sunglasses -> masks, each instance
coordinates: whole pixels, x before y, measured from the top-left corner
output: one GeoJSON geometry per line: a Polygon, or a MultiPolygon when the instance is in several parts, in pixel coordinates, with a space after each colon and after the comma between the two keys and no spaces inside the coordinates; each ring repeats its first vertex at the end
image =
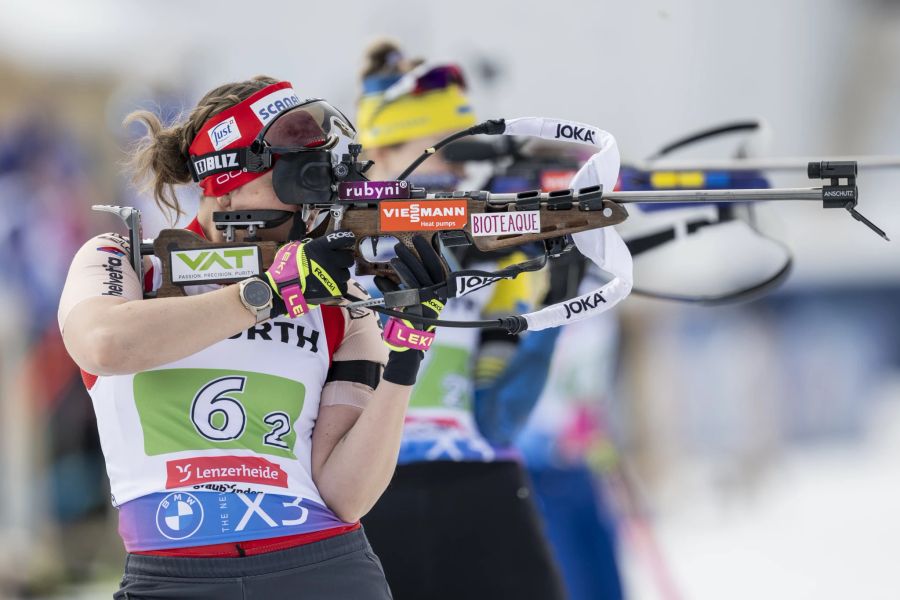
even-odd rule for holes
{"type": "Polygon", "coordinates": [[[250,147],[250,154],[256,155],[260,160],[259,164],[252,167],[263,171],[272,165],[272,155],[278,155],[317,150],[326,150],[335,146],[340,138],[341,134],[347,138],[355,138],[356,130],[349,119],[340,111],[321,99],[313,99],[287,110],[280,114],[263,128],[250,147]]]}

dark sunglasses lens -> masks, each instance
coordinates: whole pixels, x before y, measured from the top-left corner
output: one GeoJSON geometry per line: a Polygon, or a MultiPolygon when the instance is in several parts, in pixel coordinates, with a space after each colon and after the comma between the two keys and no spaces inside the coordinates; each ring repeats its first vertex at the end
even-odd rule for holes
{"type": "Polygon", "coordinates": [[[324,144],[327,140],[327,136],[321,126],[311,114],[302,107],[290,110],[277,117],[272,123],[265,135],[265,140],[271,147],[286,147],[297,148],[314,147],[324,144]]]}
{"type": "Polygon", "coordinates": [[[350,138],[356,136],[356,131],[348,119],[339,111],[323,101],[315,101],[291,109],[278,116],[271,124],[265,135],[265,140],[271,147],[284,148],[314,148],[327,144],[332,137],[341,133],[350,138]]]}

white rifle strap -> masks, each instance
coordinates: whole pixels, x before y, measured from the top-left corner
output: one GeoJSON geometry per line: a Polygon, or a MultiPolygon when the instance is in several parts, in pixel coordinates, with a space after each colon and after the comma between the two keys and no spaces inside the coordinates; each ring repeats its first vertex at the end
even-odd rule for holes
{"type": "MultiPolygon", "coordinates": [[[[612,226],[573,234],[574,242],[581,253],[612,278],[605,284],[587,293],[524,315],[529,330],[540,330],[576,322],[609,310],[629,294],[633,285],[632,258],[625,243],[612,226]]],[[[620,156],[615,138],[607,132],[589,125],[564,120],[531,117],[506,121],[506,135],[526,135],[556,141],[567,141],[595,147],[597,151],[576,174],[569,187],[575,189],[601,184],[606,192],[613,190],[617,182],[620,163],[620,156]]]]}

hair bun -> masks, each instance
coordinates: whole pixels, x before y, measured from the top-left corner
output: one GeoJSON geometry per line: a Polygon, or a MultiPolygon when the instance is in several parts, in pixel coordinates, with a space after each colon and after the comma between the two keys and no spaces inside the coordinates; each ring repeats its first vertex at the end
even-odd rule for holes
{"type": "Polygon", "coordinates": [[[390,38],[379,38],[371,43],[365,53],[365,63],[360,76],[364,78],[374,75],[382,75],[401,74],[409,70],[405,56],[396,41],[390,38]]]}

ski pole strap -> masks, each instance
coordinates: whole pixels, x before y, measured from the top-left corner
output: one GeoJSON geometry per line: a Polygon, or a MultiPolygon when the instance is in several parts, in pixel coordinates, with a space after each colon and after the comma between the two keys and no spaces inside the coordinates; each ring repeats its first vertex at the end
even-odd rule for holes
{"type": "Polygon", "coordinates": [[[301,316],[309,311],[309,307],[302,293],[301,276],[298,265],[297,254],[301,253],[302,245],[298,242],[290,242],[278,250],[272,264],[266,273],[270,283],[281,297],[287,309],[289,317],[294,318],[301,316]]]}
{"type": "Polygon", "coordinates": [[[429,349],[435,336],[434,332],[424,331],[413,328],[410,322],[399,319],[395,317],[391,317],[385,325],[383,333],[383,338],[389,347],[401,349],[411,349],[425,351],[429,349]]]}
{"type": "Polygon", "coordinates": [[[295,280],[283,287],[279,285],[279,290],[282,297],[288,310],[288,314],[292,317],[300,316],[309,312],[309,307],[302,293],[299,280],[295,280]]]}

